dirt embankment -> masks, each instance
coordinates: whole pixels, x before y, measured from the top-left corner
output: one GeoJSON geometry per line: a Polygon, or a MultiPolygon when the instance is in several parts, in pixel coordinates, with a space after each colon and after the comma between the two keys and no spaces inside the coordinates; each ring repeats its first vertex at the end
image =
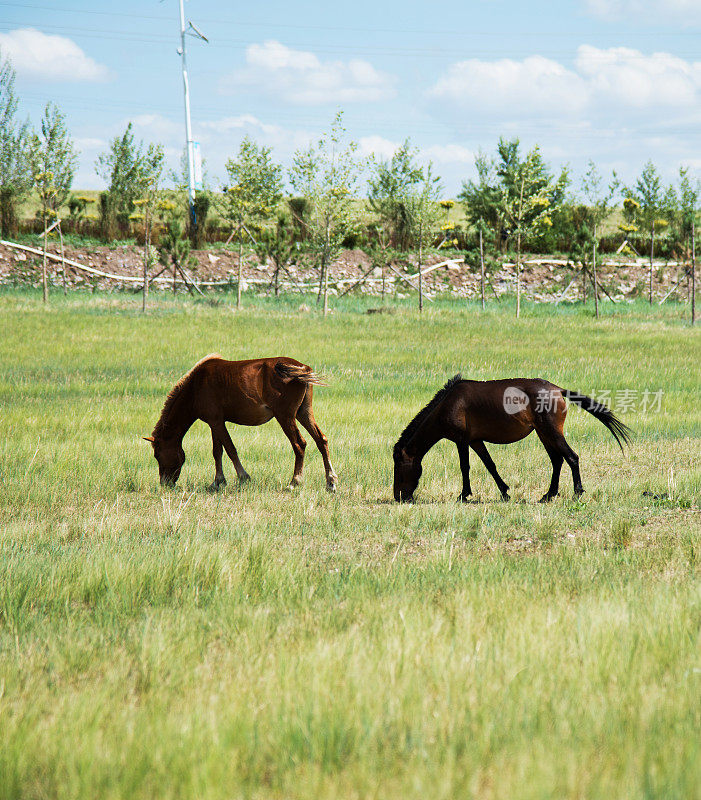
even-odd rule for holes
{"type": "MultiPolygon", "coordinates": [[[[143,266],[143,248],[132,246],[66,246],[64,258],[84,267],[67,265],[66,283],[70,287],[114,288],[132,277],[131,286],[138,288],[143,266]],[[106,277],[89,270],[110,274],[106,277]]],[[[404,295],[414,291],[418,280],[416,260],[412,258],[394,261],[383,269],[374,265],[363,250],[345,250],[331,266],[329,280],[331,293],[340,294],[346,291],[378,295],[383,291],[404,295]]],[[[522,266],[521,280],[524,296],[537,301],[572,301],[582,298],[581,268],[561,258],[542,256],[526,258],[522,266]]],[[[440,293],[449,293],[459,297],[478,297],[480,293],[480,273],[446,254],[432,254],[422,265],[424,288],[429,296],[440,293]]],[[[649,283],[649,260],[619,257],[605,260],[598,272],[602,296],[608,295],[616,301],[647,295],[649,283]]],[[[225,249],[193,251],[193,263],[187,268],[194,281],[204,284],[235,284],[238,268],[237,252],[225,249]]],[[[39,285],[41,281],[41,256],[0,244],[0,284],[39,285]]],[[[659,300],[672,290],[671,297],[686,298],[688,289],[684,266],[675,262],[655,261],[653,265],[653,296],[659,300]]],[[[311,290],[318,280],[318,270],[303,258],[280,273],[281,291],[311,290]]],[[[506,260],[487,272],[486,293],[488,298],[516,292],[516,264],[506,260]]],[[[264,292],[272,289],[273,268],[250,256],[244,260],[243,279],[245,288],[264,292]]],[[[51,283],[62,283],[61,263],[50,259],[48,266],[51,283]]],[[[156,284],[162,287],[172,282],[172,270],[167,267],[156,284]]],[[[58,256],[58,246],[52,243],[48,251],[58,256]]],[[[158,265],[151,270],[152,276],[162,268],[158,265]]],[[[587,279],[587,292],[591,294],[591,282],[587,279]]]]}

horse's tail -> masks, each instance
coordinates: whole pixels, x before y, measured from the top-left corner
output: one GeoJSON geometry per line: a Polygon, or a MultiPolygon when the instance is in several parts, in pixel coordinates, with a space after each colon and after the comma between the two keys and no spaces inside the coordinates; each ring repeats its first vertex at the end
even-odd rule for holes
{"type": "Polygon", "coordinates": [[[569,400],[591,414],[606,426],[618,443],[623,452],[623,444],[629,444],[632,432],[630,428],[617,418],[607,406],[587,396],[577,392],[561,389],[562,394],[569,400]]]}
{"type": "Polygon", "coordinates": [[[318,374],[313,371],[312,368],[306,365],[297,365],[280,362],[276,362],[274,369],[278,376],[286,383],[295,380],[299,381],[305,385],[326,385],[318,374]]]}

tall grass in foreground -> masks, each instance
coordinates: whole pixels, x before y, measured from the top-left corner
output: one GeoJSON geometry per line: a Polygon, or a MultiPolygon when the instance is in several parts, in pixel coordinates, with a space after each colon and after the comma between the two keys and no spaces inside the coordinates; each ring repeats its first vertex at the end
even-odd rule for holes
{"type": "Polygon", "coordinates": [[[690,798],[701,784],[699,529],[701,412],[698,407],[699,333],[684,326],[677,309],[632,308],[597,323],[573,309],[549,314],[534,309],[516,324],[508,311],[444,304],[419,320],[412,309],[365,317],[366,301],[350,301],[326,321],[289,304],[257,303],[238,315],[229,306],[163,298],[146,318],[136,314],[128,297],[72,297],[43,312],[34,293],[0,294],[0,629],[0,798],[359,797],[690,798]],[[580,456],[586,495],[574,502],[569,472],[563,470],[561,497],[546,507],[535,503],[549,481],[549,460],[536,438],[490,450],[515,500],[504,505],[482,465],[474,461],[473,484],[482,502],[458,506],[460,480],[455,447],[444,442],[428,456],[414,508],[391,503],[391,446],[406,423],[448,377],[459,370],[467,377],[541,376],[580,391],[663,389],[661,412],[621,412],[637,435],[625,457],[605,429],[590,416],[571,409],[565,433],[580,456]],[[213,475],[210,433],[198,423],[184,441],[188,458],[178,490],[161,491],[149,446],[138,438],[152,429],[168,387],[200,357],[215,350],[231,358],[285,353],[300,358],[326,374],[330,385],[315,392],[315,414],[329,438],[340,481],[337,497],[325,494],[321,458],[309,443],[304,486],[294,494],[282,491],[292,472],[292,450],[276,424],[231,432],[254,485],[238,488],[226,463],[230,486],[221,496],[204,492],[213,475]]]}

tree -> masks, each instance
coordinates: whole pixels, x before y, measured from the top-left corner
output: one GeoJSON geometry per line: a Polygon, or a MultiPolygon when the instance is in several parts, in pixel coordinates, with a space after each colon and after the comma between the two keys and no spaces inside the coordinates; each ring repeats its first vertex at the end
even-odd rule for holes
{"type": "Polygon", "coordinates": [[[192,282],[185,268],[195,266],[195,261],[191,253],[191,245],[182,222],[182,212],[172,203],[161,203],[166,215],[165,226],[160,238],[160,242],[158,250],[160,262],[164,270],[172,266],[173,281],[172,285],[173,293],[177,292],[177,278],[178,272],[191,292],[192,282]]]}
{"type": "Polygon", "coordinates": [[[404,250],[409,246],[410,234],[410,225],[404,200],[411,188],[422,181],[422,170],[415,161],[416,152],[412,149],[408,138],[397,150],[389,161],[372,159],[371,164],[371,173],[368,183],[368,203],[371,210],[378,216],[378,238],[383,246],[391,246],[404,250]]]}
{"type": "Polygon", "coordinates": [[[99,155],[95,163],[96,172],[108,185],[107,191],[102,195],[100,208],[102,220],[103,236],[107,239],[113,238],[115,233],[115,221],[126,227],[134,213],[136,200],[144,194],[150,178],[150,171],[159,146],[151,144],[146,148],[143,141],[135,142],[131,121],[122,135],[114,138],[110,143],[108,151],[99,155]]]}
{"type": "Polygon", "coordinates": [[[352,228],[355,221],[352,204],[352,195],[357,183],[360,167],[356,154],[357,146],[356,142],[344,143],[345,135],[341,111],[336,116],[329,131],[323,135],[317,143],[295,153],[290,174],[290,181],[295,191],[306,199],[308,206],[306,223],[312,249],[315,253],[319,264],[319,288],[317,303],[323,298],[324,315],[328,314],[328,272],[331,261],[340,249],[343,240],[352,228]]]}
{"type": "Polygon", "coordinates": [[[688,167],[681,167],[679,171],[679,179],[678,192],[671,185],[666,193],[664,202],[670,223],[670,235],[675,245],[680,251],[681,258],[689,265],[685,268],[685,273],[688,277],[688,288],[691,295],[692,315],[692,325],[695,321],[695,291],[696,287],[695,264],[695,240],[699,207],[699,198],[701,187],[698,180],[693,183],[688,167]],[[670,196],[673,191],[675,196],[674,211],[670,214],[670,196]]]}
{"type": "Polygon", "coordinates": [[[644,167],[640,176],[637,180],[634,189],[630,193],[639,205],[638,219],[641,224],[650,234],[649,300],[652,305],[653,269],[654,247],[656,225],[658,230],[667,225],[667,221],[661,217],[663,196],[660,176],[653,162],[649,160],[644,167]]]}
{"type": "Polygon", "coordinates": [[[423,311],[423,275],[422,270],[424,237],[429,237],[431,229],[437,220],[441,212],[438,199],[442,191],[439,177],[433,175],[431,162],[425,167],[418,170],[418,179],[415,183],[407,185],[404,190],[401,201],[406,211],[408,229],[414,239],[418,241],[418,267],[419,311],[423,311]]]}
{"type": "Polygon", "coordinates": [[[201,158],[201,171],[202,175],[201,188],[197,189],[194,200],[190,206],[189,183],[188,148],[186,144],[182,150],[179,172],[171,170],[170,177],[176,192],[181,201],[187,216],[187,233],[193,249],[200,249],[204,247],[207,221],[213,198],[209,181],[209,176],[206,166],[206,159],[201,158]]]}
{"type": "Polygon", "coordinates": [[[500,194],[498,205],[503,214],[505,228],[509,236],[517,236],[517,303],[516,316],[520,317],[521,277],[521,246],[523,237],[539,233],[552,226],[552,214],[562,204],[569,179],[568,171],[564,168],[556,181],[551,177],[537,145],[527,153],[524,159],[520,159],[518,139],[508,141],[501,138],[498,147],[499,161],[496,167],[496,173],[500,180],[500,194]]]}
{"type": "Polygon", "coordinates": [[[228,160],[225,164],[228,178],[228,186],[224,187],[225,195],[225,215],[232,225],[236,227],[239,247],[238,277],[237,284],[237,309],[241,304],[242,264],[244,235],[250,236],[250,226],[267,218],[274,212],[282,197],[283,179],[282,167],[271,159],[271,148],[260,146],[247,135],[241,142],[237,158],[228,160]]]}
{"type": "Polygon", "coordinates": [[[497,147],[497,157],[492,159],[480,151],[476,157],[477,181],[464,182],[459,198],[464,203],[467,220],[479,228],[488,225],[492,230],[496,247],[503,251],[514,237],[517,247],[517,316],[520,316],[521,274],[521,247],[524,238],[543,236],[563,214],[569,177],[568,168],[563,168],[556,180],[551,174],[536,144],[522,159],[519,139],[508,140],[501,137],[497,147]]]}
{"type": "Polygon", "coordinates": [[[149,283],[148,272],[154,261],[154,256],[151,244],[151,237],[154,217],[156,210],[156,204],[158,199],[159,187],[163,172],[164,160],[164,148],[160,145],[150,145],[144,157],[142,165],[142,186],[143,190],[142,197],[134,201],[134,205],[140,207],[143,212],[144,232],[143,290],[142,309],[145,313],[147,300],[149,283]]]}
{"type": "Polygon", "coordinates": [[[255,247],[256,252],[261,262],[271,262],[273,269],[272,287],[277,298],[279,295],[279,282],[281,270],[287,270],[287,266],[293,259],[297,251],[297,247],[294,237],[294,229],[286,217],[280,214],[274,228],[263,229],[255,247]]]}
{"type": "Polygon", "coordinates": [[[590,244],[592,248],[592,279],[594,291],[595,309],[595,318],[599,317],[598,300],[597,261],[598,233],[604,220],[610,215],[612,208],[612,201],[618,190],[620,183],[614,170],[612,174],[612,179],[605,193],[602,186],[602,178],[594,162],[589,160],[588,169],[582,180],[582,192],[587,203],[588,209],[587,218],[592,227],[590,244]]]}
{"type": "Polygon", "coordinates": [[[691,236],[698,208],[700,186],[698,180],[694,183],[691,178],[689,168],[682,166],[679,170],[679,178],[678,189],[671,185],[667,189],[663,198],[664,213],[670,224],[670,236],[676,247],[680,249],[682,258],[688,261],[691,247],[691,236]]]}
{"type": "Polygon", "coordinates": [[[441,192],[440,179],[432,174],[432,164],[422,167],[417,162],[418,152],[410,146],[408,138],[388,161],[371,161],[371,176],[368,182],[368,199],[370,208],[377,216],[378,239],[383,250],[390,245],[406,250],[412,243],[418,243],[419,253],[419,309],[423,310],[423,277],[421,271],[424,241],[441,212],[437,202],[441,192]]]}
{"type": "Polygon", "coordinates": [[[15,93],[15,72],[9,60],[4,60],[0,52],[0,231],[3,236],[15,236],[18,228],[18,208],[32,186],[32,174],[29,159],[30,130],[28,122],[18,123],[15,119],[18,106],[18,100],[15,93]]]}
{"type": "Polygon", "coordinates": [[[43,241],[43,258],[42,281],[44,302],[48,301],[48,288],[46,264],[46,251],[49,219],[59,220],[58,212],[65,203],[69,195],[78,160],[78,155],[65,124],[65,116],[54,103],[49,102],[45,108],[40,127],[39,133],[33,133],[30,140],[29,155],[35,189],[39,197],[44,230],[43,241]]]}
{"type": "Polygon", "coordinates": [[[499,188],[495,162],[486,154],[480,150],[475,157],[475,165],[477,173],[477,181],[470,180],[463,183],[463,188],[457,199],[462,201],[468,222],[484,232],[484,226],[490,228],[493,234],[495,248],[501,249],[506,240],[502,235],[503,229],[504,212],[501,206],[501,193],[499,188]]]}

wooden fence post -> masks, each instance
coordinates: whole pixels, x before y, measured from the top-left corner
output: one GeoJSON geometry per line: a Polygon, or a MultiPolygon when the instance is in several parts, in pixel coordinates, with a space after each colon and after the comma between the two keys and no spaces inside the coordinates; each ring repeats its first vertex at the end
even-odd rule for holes
{"type": "Polygon", "coordinates": [[[419,298],[419,311],[422,312],[423,308],[423,277],[421,265],[422,265],[422,230],[423,224],[420,220],[419,227],[419,262],[418,266],[419,272],[419,280],[418,284],[419,298]]]}
{"type": "Polygon", "coordinates": [[[479,234],[480,254],[481,276],[481,306],[483,311],[485,308],[485,267],[484,262],[483,239],[483,232],[480,225],[479,234]]]}
{"type": "Polygon", "coordinates": [[[594,231],[593,256],[592,266],[593,272],[593,283],[595,311],[595,318],[599,319],[598,296],[597,273],[597,250],[596,229],[596,225],[594,231]]]}

